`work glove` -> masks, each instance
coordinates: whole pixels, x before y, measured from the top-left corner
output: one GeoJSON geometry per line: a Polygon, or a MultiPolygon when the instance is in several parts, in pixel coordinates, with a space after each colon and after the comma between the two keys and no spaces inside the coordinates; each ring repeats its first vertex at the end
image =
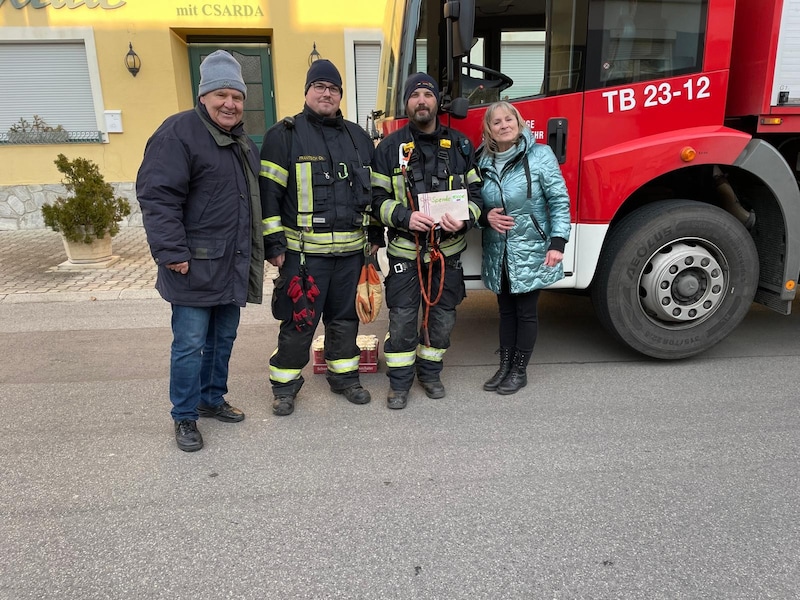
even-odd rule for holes
{"type": "Polygon", "coordinates": [[[301,278],[298,276],[294,276],[290,281],[287,287],[287,294],[294,304],[301,300],[304,295],[301,283],[301,278]]]}
{"type": "Polygon", "coordinates": [[[287,287],[287,294],[293,302],[292,316],[295,327],[298,331],[302,331],[307,328],[313,327],[315,315],[314,303],[315,299],[319,296],[320,292],[314,281],[313,277],[301,268],[301,275],[297,275],[292,278],[287,287]]]}
{"type": "Polygon", "coordinates": [[[355,303],[356,311],[360,322],[365,324],[374,321],[377,317],[380,311],[383,296],[381,280],[373,261],[368,259],[366,264],[362,268],[357,287],[355,303]]]}

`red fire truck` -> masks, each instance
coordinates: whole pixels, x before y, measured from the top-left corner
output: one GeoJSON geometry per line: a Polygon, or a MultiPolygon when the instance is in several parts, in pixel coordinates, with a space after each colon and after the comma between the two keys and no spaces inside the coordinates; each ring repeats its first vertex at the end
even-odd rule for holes
{"type": "MultiPolygon", "coordinates": [[[[615,337],[640,353],[673,360],[698,354],[722,340],[740,323],[754,301],[788,315],[800,269],[800,0],[393,0],[387,8],[377,115],[383,134],[404,123],[401,87],[408,74],[423,70],[438,78],[443,92],[442,119],[480,143],[482,118],[488,103],[501,99],[513,102],[539,142],[550,144],[560,161],[572,201],[572,235],[563,260],[567,277],[555,287],[589,291],[599,319],[615,337]]],[[[465,274],[480,286],[480,232],[474,232],[465,259],[465,274]]]]}

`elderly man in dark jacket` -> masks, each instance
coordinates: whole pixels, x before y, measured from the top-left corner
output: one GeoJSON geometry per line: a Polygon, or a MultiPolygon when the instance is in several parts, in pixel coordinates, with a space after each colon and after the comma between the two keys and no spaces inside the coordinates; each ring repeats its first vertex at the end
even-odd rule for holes
{"type": "Polygon", "coordinates": [[[241,122],[246,91],[239,63],[228,53],[219,49],[202,61],[198,102],[195,108],[169,117],[148,141],[137,180],[137,194],[152,255],[158,265],[157,290],[172,306],[173,341],[171,346],[170,393],[177,445],[183,451],[198,451],[204,443],[195,423],[200,415],[226,422],[243,421],[244,413],[226,401],[229,360],[239,324],[240,310],[247,302],[262,302],[264,255],[258,180],[259,150],[246,135],[241,122]]]}

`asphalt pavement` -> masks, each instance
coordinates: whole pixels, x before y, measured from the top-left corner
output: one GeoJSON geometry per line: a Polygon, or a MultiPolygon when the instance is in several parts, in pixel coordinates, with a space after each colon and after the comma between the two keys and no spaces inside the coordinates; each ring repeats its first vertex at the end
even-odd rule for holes
{"type": "MultiPolygon", "coordinates": [[[[152,289],[155,272],[140,228],[124,229],[113,243],[119,261],[101,273],[58,269],[64,257],[59,237],[51,232],[0,232],[0,459],[0,599],[433,599],[438,600],[794,599],[800,589],[800,412],[798,408],[800,311],[786,318],[756,306],[733,335],[700,357],[673,363],[650,360],[621,347],[601,329],[585,296],[545,293],[540,304],[541,330],[525,390],[508,398],[482,391],[481,383],[494,372],[497,319],[493,295],[472,291],[460,308],[443,376],[448,396],[431,401],[415,386],[407,410],[391,411],[384,404],[388,385],[382,358],[377,373],[361,376],[374,401],[358,407],[329,392],[325,377],[304,369],[305,383],[293,416],[272,416],[266,365],[278,333],[267,304],[246,307],[232,359],[228,400],[248,414],[241,424],[199,421],[206,445],[199,453],[183,453],[175,447],[168,402],[169,307],[152,289]]],[[[386,311],[361,331],[383,339],[387,326],[386,311]]]]}

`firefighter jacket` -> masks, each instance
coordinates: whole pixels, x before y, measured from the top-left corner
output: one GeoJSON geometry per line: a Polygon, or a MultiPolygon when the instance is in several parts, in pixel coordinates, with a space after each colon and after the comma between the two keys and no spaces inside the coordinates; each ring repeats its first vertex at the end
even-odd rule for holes
{"type": "MultiPolygon", "coordinates": [[[[370,223],[371,177],[370,166],[374,151],[373,143],[361,127],[344,119],[339,111],[335,117],[320,117],[308,107],[304,106],[303,112],[292,118],[286,118],[269,129],[264,138],[261,153],[260,185],[263,217],[263,229],[266,258],[273,258],[287,251],[342,256],[363,252],[367,241],[365,230],[370,223]]],[[[376,222],[370,230],[370,239],[376,243],[384,237],[376,222]]]]}
{"type": "Polygon", "coordinates": [[[164,299],[174,304],[201,307],[229,304],[244,306],[245,302],[260,303],[262,299],[264,264],[261,207],[258,184],[258,149],[245,133],[241,123],[228,132],[214,124],[203,105],[198,103],[195,109],[179,113],[166,119],[148,141],[136,181],[136,191],[151,252],[159,268],[156,287],[164,299]],[[185,275],[169,270],[166,265],[189,261],[189,272],[185,275]]]}
{"type": "MultiPolygon", "coordinates": [[[[415,260],[417,255],[415,235],[408,229],[411,215],[414,209],[418,209],[418,196],[419,192],[444,191],[454,189],[467,189],[469,198],[469,219],[466,227],[457,233],[442,232],[439,250],[445,256],[450,257],[461,253],[466,247],[465,233],[476,224],[481,213],[482,202],[480,194],[481,180],[475,164],[474,147],[464,135],[452,129],[439,125],[433,133],[423,133],[409,123],[381,141],[376,150],[373,165],[373,214],[389,228],[388,235],[389,243],[387,252],[390,256],[407,260],[415,260]],[[401,146],[407,148],[408,143],[413,143],[405,176],[400,163],[401,146]],[[413,203],[412,207],[407,194],[409,186],[413,203]]],[[[427,263],[431,258],[427,252],[423,258],[427,263]]]]}
{"type": "Polygon", "coordinates": [[[549,146],[535,143],[532,134],[526,128],[513,150],[513,154],[498,173],[491,153],[483,152],[478,160],[484,179],[482,191],[485,212],[495,208],[502,208],[505,214],[514,217],[514,225],[507,233],[500,233],[491,228],[482,216],[483,249],[482,278],[487,288],[499,295],[503,272],[507,272],[511,294],[528,292],[548,286],[564,277],[562,262],[553,268],[543,265],[548,249],[563,251],[570,234],[570,202],[565,182],[556,157],[549,146]]]}

